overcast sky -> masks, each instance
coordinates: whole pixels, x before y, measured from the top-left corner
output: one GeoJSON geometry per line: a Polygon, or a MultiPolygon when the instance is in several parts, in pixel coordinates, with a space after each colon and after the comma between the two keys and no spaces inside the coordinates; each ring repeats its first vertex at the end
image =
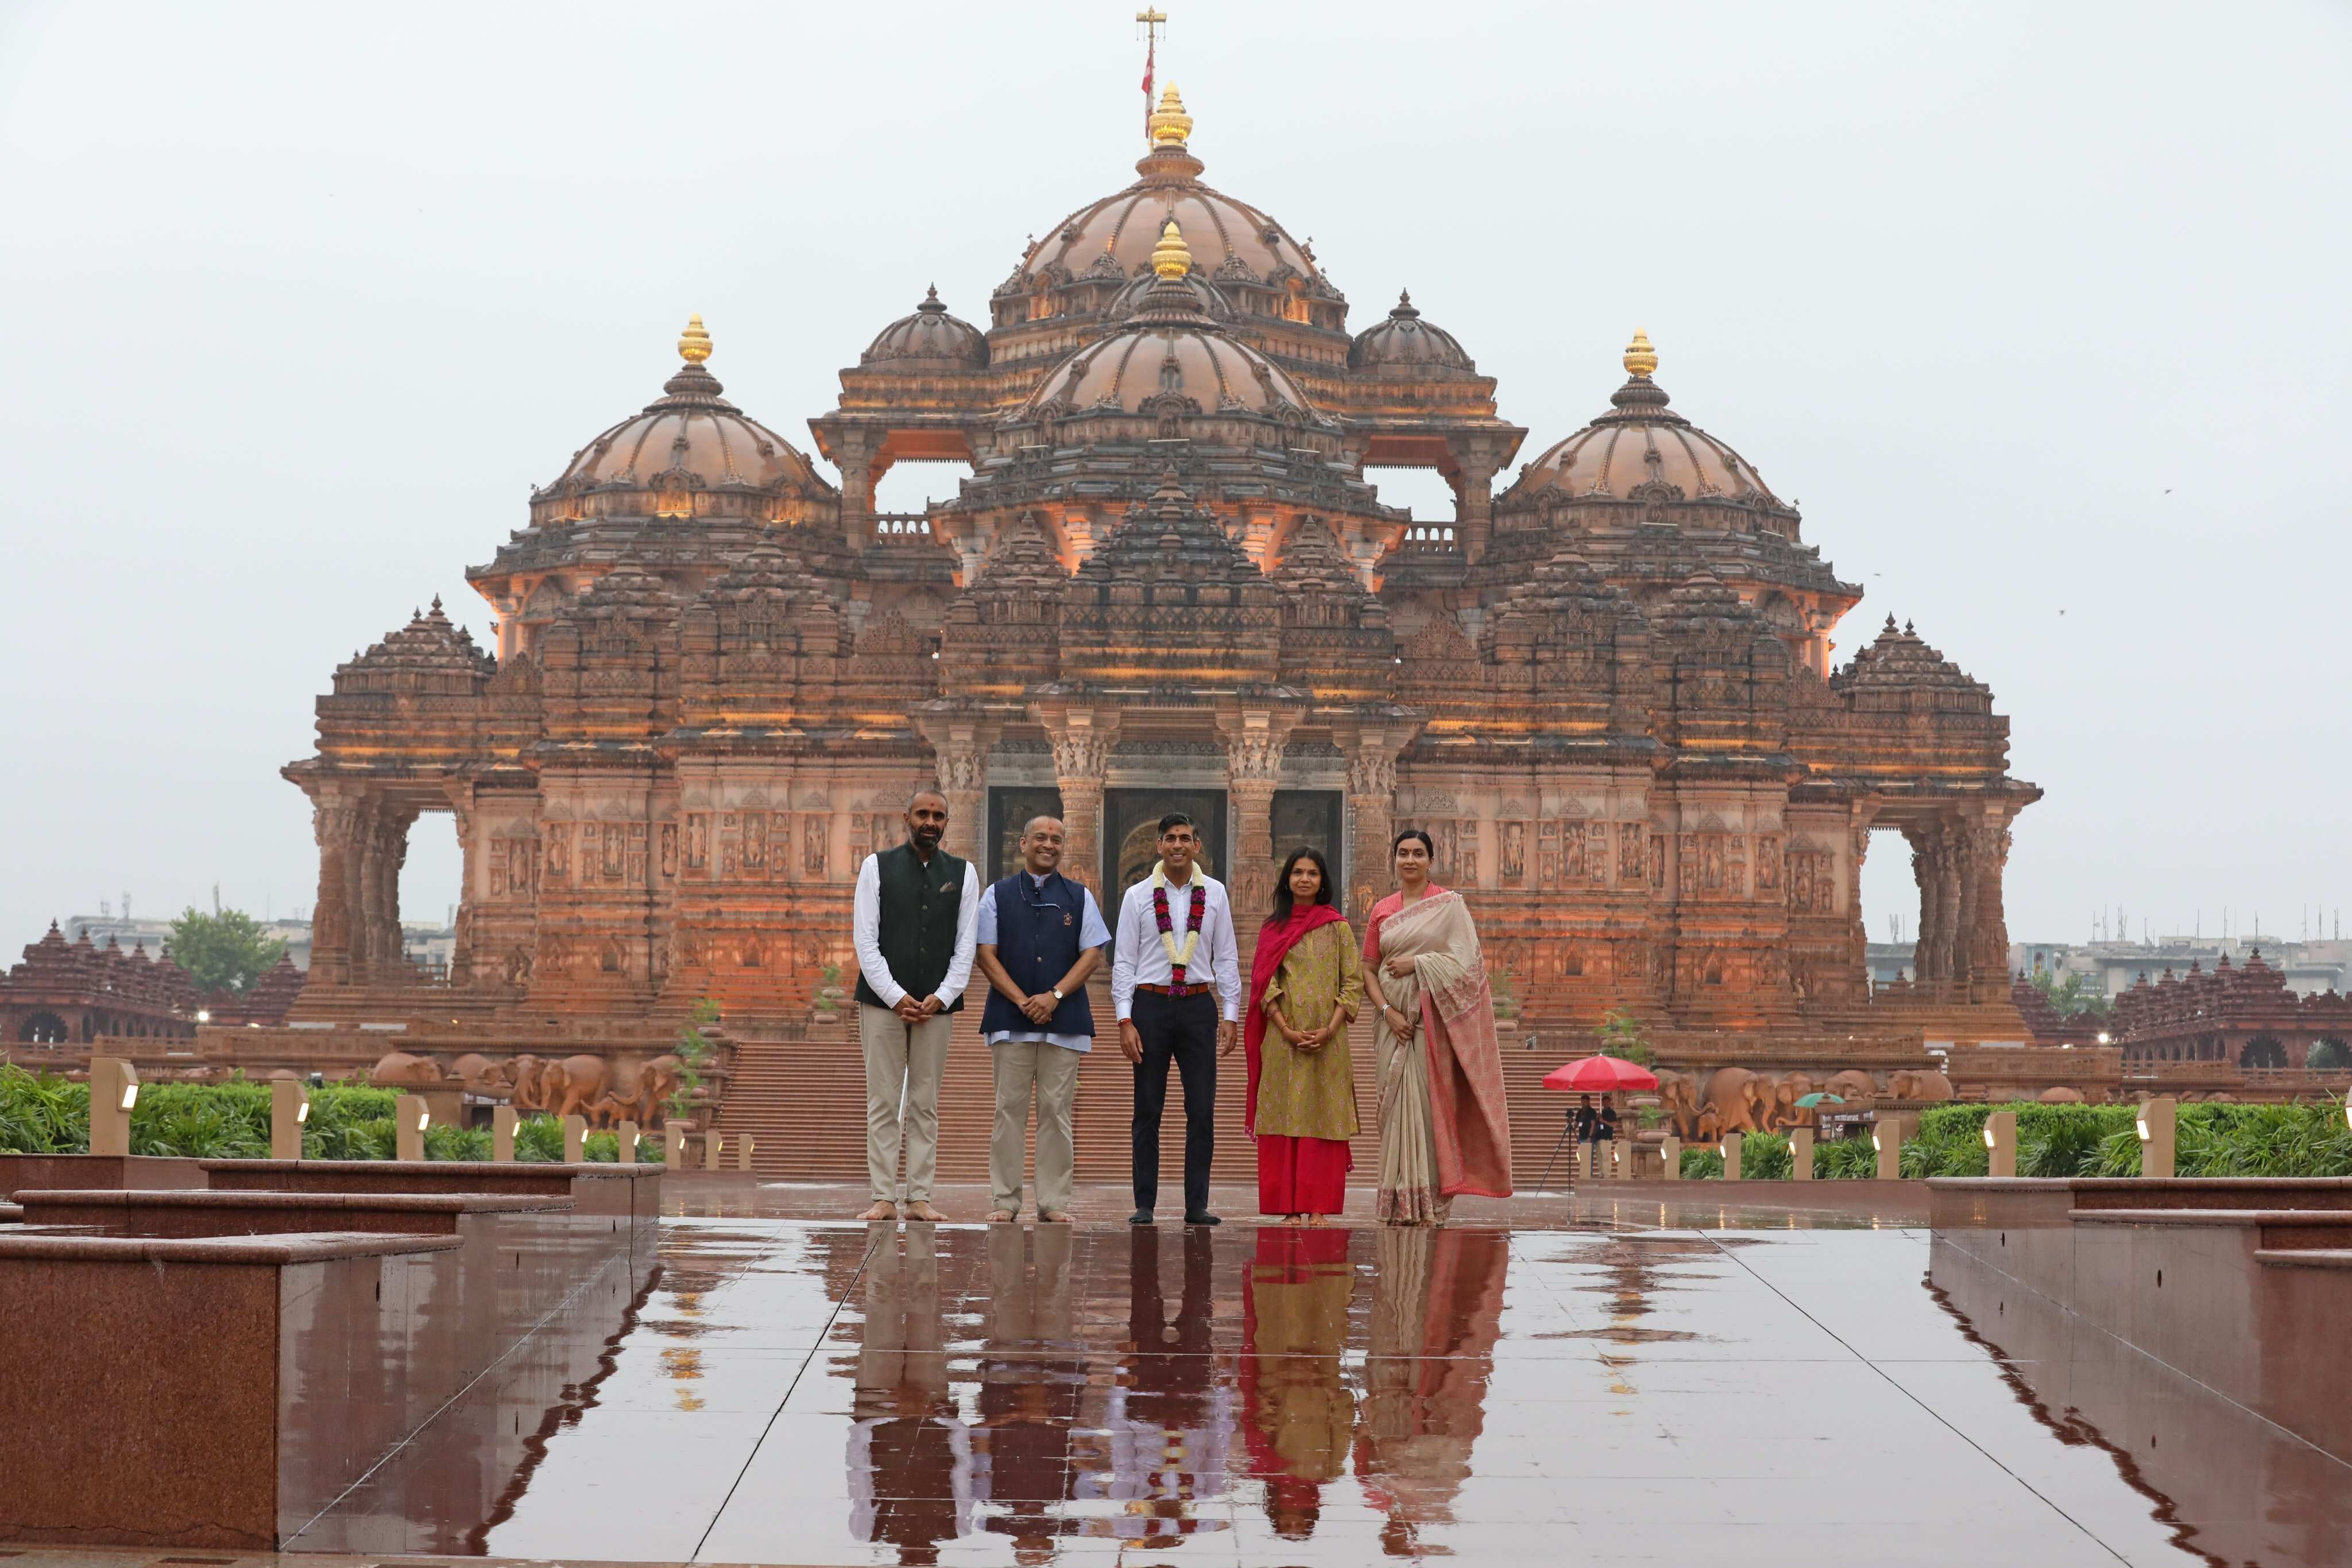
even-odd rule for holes
{"type": "MultiPolygon", "coordinates": [[[[2013,937],[2082,939],[2094,906],[2126,906],[2131,927],[2298,930],[2301,909],[2346,902],[2346,434],[2351,424],[2352,10],[2331,4],[1305,5],[1172,1],[1160,77],[1181,86],[1209,181],[1309,235],[1362,329],[1403,286],[1493,373],[1529,458],[1605,407],[1631,329],[1648,329],[1675,406],[1753,460],[1864,601],[1841,627],[1841,664],[1893,612],[1991,687],[2013,726],[2013,771],[2048,792],[2020,821],[2007,885],[2013,937]]],[[[703,313],[730,397],[800,444],[866,340],[932,284],[969,319],[1034,234],[1133,177],[1142,51],[1128,1],[1063,6],[116,5],[0,3],[0,450],[10,606],[1,628],[0,954],[128,889],[142,915],[210,899],[283,915],[314,898],[308,804],[277,769],[311,749],[311,704],[335,666],[436,593],[482,637],[490,618],[462,576],[526,520],[526,497],[596,431],[657,395],[687,313],[703,313]]],[[[404,887],[405,914],[439,915],[457,894],[454,839],[420,831],[404,887]]],[[[1916,907],[1905,859],[1883,838],[1865,888],[1874,938],[1916,907]]]]}

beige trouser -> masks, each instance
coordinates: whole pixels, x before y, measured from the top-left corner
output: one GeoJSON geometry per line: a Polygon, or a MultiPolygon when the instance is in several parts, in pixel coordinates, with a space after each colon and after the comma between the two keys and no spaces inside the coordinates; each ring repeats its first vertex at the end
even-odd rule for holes
{"type": "Polygon", "coordinates": [[[991,1147],[992,1208],[1019,1215],[1022,1206],[1025,1136],[1034,1087],[1037,1103],[1035,1157],[1039,1212],[1068,1213],[1072,1198],[1074,1165],[1072,1115],[1082,1053],[1044,1041],[1005,1041],[993,1045],[995,1113],[991,1147]]]}
{"type": "Polygon", "coordinates": [[[929,1202],[935,1176],[938,1098],[950,1042],[950,1015],[943,1011],[919,1024],[907,1024],[894,1010],[859,1003],[859,1021],[867,1086],[868,1152],[871,1195],[875,1201],[897,1203],[903,1098],[906,1152],[906,1201],[910,1204],[929,1202]]]}

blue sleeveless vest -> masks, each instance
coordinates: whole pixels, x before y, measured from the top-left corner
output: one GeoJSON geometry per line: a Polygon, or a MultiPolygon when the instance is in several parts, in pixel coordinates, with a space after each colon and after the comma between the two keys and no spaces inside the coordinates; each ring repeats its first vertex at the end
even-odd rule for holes
{"type": "MultiPolygon", "coordinates": [[[[1084,887],[1055,872],[1047,874],[1041,887],[1024,871],[1017,871],[993,885],[997,957],[1014,984],[1032,996],[1049,991],[1078,960],[1086,896],[1084,887]]],[[[1034,1025],[1010,999],[990,988],[981,1024],[984,1034],[1005,1030],[1092,1036],[1094,1028],[1089,1000],[1084,986],[1066,997],[1045,1026],[1034,1025]]]]}

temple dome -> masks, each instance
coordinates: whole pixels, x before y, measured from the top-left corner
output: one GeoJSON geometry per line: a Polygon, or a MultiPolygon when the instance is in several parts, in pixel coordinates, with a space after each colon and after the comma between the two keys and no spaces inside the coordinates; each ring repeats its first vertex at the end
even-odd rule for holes
{"type": "Polygon", "coordinates": [[[1202,268],[1213,279],[1278,284],[1297,277],[1310,293],[1338,298],[1308,250],[1265,212],[1200,183],[1203,164],[1190,152],[1187,142],[1192,123],[1172,84],[1164,92],[1160,110],[1152,116],[1153,149],[1137,163],[1138,182],[1071,214],[1033,242],[998,293],[1020,292],[1041,281],[1061,283],[1097,271],[1129,277],[1149,272],[1152,251],[1166,223],[1173,218],[1192,240],[1202,268]]]}
{"type": "Polygon", "coordinates": [[[1179,223],[1169,219],[1152,252],[1156,283],[1125,328],[1072,355],[1047,374],[1013,417],[1016,422],[1098,413],[1138,414],[1148,413],[1244,413],[1328,423],[1288,375],[1255,349],[1225,332],[1202,308],[1189,285],[1190,257],[1179,223]]]}
{"type": "Polygon", "coordinates": [[[1412,371],[1444,370],[1475,373],[1473,360],[1452,334],[1423,319],[1410,300],[1409,292],[1401,292],[1399,302],[1385,319],[1358,335],[1351,342],[1348,358],[1350,367],[1367,371],[1396,366],[1412,371]]]}
{"type": "Polygon", "coordinates": [[[988,347],[982,330],[949,313],[933,286],[915,311],[885,327],[861,355],[861,364],[906,361],[902,368],[979,369],[988,362],[988,347]]]}
{"type": "Polygon", "coordinates": [[[1502,499],[1528,499],[1549,490],[1571,500],[1586,497],[1712,499],[1740,501],[1786,510],[1752,465],[1728,446],[1668,409],[1669,396],[1652,379],[1658,360],[1644,333],[1637,331],[1623,358],[1629,380],[1612,398],[1612,409],[1528,464],[1502,499]],[[1677,498],[1654,488],[1660,484],[1680,493],[1677,498]]]}
{"type": "MultiPolygon", "coordinates": [[[[1190,294],[1200,312],[1221,321],[1234,319],[1235,312],[1232,302],[1223,292],[1196,270],[1177,280],[1177,285],[1190,294]]],[[[1124,320],[1133,316],[1161,282],[1154,273],[1147,272],[1128,281],[1102,313],[1109,320],[1124,320]]]]}
{"type": "Polygon", "coordinates": [[[778,434],[747,416],[722,396],[723,385],[704,367],[712,351],[711,340],[697,314],[678,342],[683,367],[664,384],[664,395],[639,413],[613,425],[575,454],[564,471],[539,495],[571,495],[609,487],[678,492],[729,486],[812,494],[830,493],[831,486],[815,472],[807,457],[778,434]]]}

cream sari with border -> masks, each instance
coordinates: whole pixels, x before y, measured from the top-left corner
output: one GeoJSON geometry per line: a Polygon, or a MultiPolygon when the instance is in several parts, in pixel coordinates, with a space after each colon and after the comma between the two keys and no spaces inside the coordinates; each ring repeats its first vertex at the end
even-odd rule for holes
{"type": "Polygon", "coordinates": [[[1463,898],[1450,891],[1433,890],[1379,922],[1377,962],[1402,956],[1412,962],[1412,973],[1400,978],[1381,970],[1381,985],[1392,1007],[1421,1022],[1414,1038],[1400,1040],[1382,1014],[1376,1035],[1380,1066],[1378,1218],[1386,1223],[1444,1223],[1456,1195],[1510,1196],[1509,1134],[1491,994],[1474,922],[1463,898]]]}

